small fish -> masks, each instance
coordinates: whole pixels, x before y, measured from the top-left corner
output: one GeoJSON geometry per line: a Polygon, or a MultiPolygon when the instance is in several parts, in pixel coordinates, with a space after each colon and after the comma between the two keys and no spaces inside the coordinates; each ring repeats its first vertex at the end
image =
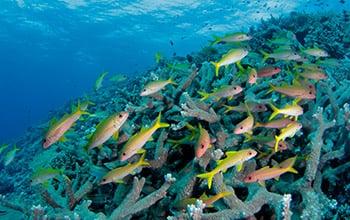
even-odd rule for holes
{"type": "Polygon", "coordinates": [[[83,115],[89,114],[90,113],[86,112],[87,105],[89,104],[85,103],[81,106],[79,102],[78,105],[75,109],[73,109],[71,114],[67,114],[62,117],[59,121],[52,119],[50,123],[50,126],[45,136],[44,142],[43,144],[43,148],[47,149],[49,147],[54,144],[58,141],[65,141],[65,139],[64,135],[74,124],[83,115]]]}
{"type": "Polygon", "coordinates": [[[112,76],[109,80],[113,82],[121,82],[126,80],[127,78],[127,76],[123,74],[116,74],[112,76]]]}
{"type": "Polygon", "coordinates": [[[280,114],[284,114],[286,116],[295,116],[295,117],[299,116],[303,114],[303,108],[295,103],[294,103],[291,105],[288,104],[286,105],[281,109],[279,109],[271,103],[270,106],[272,108],[273,112],[269,118],[269,122],[270,121],[278,115],[280,114]]]}
{"type": "Polygon", "coordinates": [[[302,127],[302,124],[295,121],[294,121],[289,124],[285,128],[281,129],[280,134],[275,136],[275,140],[276,140],[274,149],[276,153],[278,149],[278,145],[281,140],[283,141],[287,138],[289,137],[293,137],[302,127]]]}
{"type": "MultiPolygon", "coordinates": [[[[258,135],[254,136],[250,134],[246,133],[244,142],[252,142],[256,143],[260,145],[265,145],[271,148],[274,148],[276,142],[273,136],[268,136],[258,135]]],[[[284,141],[280,141],[278,145],[278,149],[281,151],[288,149],[288,144],[284,141]]]]}
{"type": "Polygon", "coordinates": [[[197,175],[199,178],[208,180],[208,188],[210,189],[211,187],[213,178],[217,173],[222,172],[226,172],[226,170],[233,166],[237,166],[237,171],[239,171],[242,169],[243,165],[244,162],[256,156],[257,152],[255,150],[251,149],[243,149],[245,150],[235,151],[229,151],[225,153],[226,157],[226,158],[217,161],[217,166],[212,171],[205,173],[197,175]]]}
{"type": "Polygon", "coordinates": [[[268,166],[264,167],[249,174],[244,178],[244,182],[248,183],[257,182],[261,185],[265,187],[265,180],[268,180],[274,178],[278,180],[281,175],[287,172],[298,174],[298,171],[293,168],[293,166],[296,160],[296,157],[292,157],[271,168],[268,166]]]}
{"type": "Polygon", "coordinates": [[[220,199],[233,194],[233,192],[222,192],[210,197],[209,197],[204,193],[198,198],[187,198],[182,200],[176,204],[176,207],[179,209],[183,209],[187,207],[187,205],[195,204],[195,203],[198,199],[203,201],[203,202],[205,205],[205,207],[209,207],[209,208],[213,207],[212,204],[213,204],[220,199]]]}
{"type": "Polygon", "coordinates": [[[214,89],[212,93],[208,93],[199,91],[198,92],[202,97],[201,99],[202,101],[210,98],[215,98],[215,100],[219,100],[221,98],[227,98],[231,99],[236,95],[242,92],[243,90],[243,88],[237,85],[229,85],[225,86],[222,86],[222,87],[218,89],[214,89]]]}
{"type": "Polygon", "coordinates": [[[312,48],[310,48],[302,50],[302,52],[307,54],[311,56],[313,56],[317,58],[322,57],[327,57],[330,55],[327,53],[328,52],[324,50],[316,47],[312,48]]]}
{"type": "Polygon", "coordinates": [[[273,121],[265,122],[267,123],[260,122],[256,122],[254,128],[258,128],[261,127],[274,129],[276,128],[278,129],[286,127],[289,124],[293,122],[294,121],[288,118],[281,118],[283,119],[278,119],[273,121]]]}
{"type": "Polygon", "coordinates": [[[310,79],[318,81],[323,79],[327,79],[327,75],[322,71],[316,70],[308,70],[304,71],[300,73],[297,74],[299,75],[306,79],[310,79]]]}
{"type": "Polygon", "coordinates": [[[248,117],[244,119],[244,120],[237,124],[235,129],[234,130],[234,134],[241,134],[251,132],[253,128],[254,124],[254,118],[250,111],[249,110],[248,105],[245,103],[246,108],[248,113],[248,117]]]}
{"type": "Polygon", "coordinates": [[[257,72],[254,68],[251,68],[249,72],[248,81],[249,84],[251,85],[256,83],[258,77],[257,72]]]}
{"type": "Polygon", "coordinates": [[[159,64],[163,58],[163,56],[160,52],[156,52],[155,55],[155,60],[157,64],[159,64]]]}
{"type": "Polygon", "coordinates": [[[8,144],[4,144],[0,146],[0,155],[5,149],[6,151],[6,149],[9,145],[8,144]]]}
{"type": "Polygon", "coordinates": [[[159,80],[150,82],[147,84],[146,84],[144,88],[140,94],[142,96],[147,96],[155,93],[161,90],[167,86],[169,84],[177,85],[171,78],[167,80],[159,80]]]}
{"type": "Polygon", "coordinates": [[[4,165],[7,166],[13,161],[16,155],[17,151],[21,150],[18,148],[17,147],[15,144],[13,148],[11,151],[7,152],[7,153],[4,158],[4,165]]]}
{"type": "Polygon", "coordinates": [[[168,63],[167,66],[170,70],[184,71],[188,71],[190,68],[191,67],[189,63],[185,62],[181,63],[176,63],[172,64],[168,63]]]}
{"type": "Polygon", "coordinates": [[[119,112],[121,113],[116,113],[107,118],[99,123],[96,127],[95,131],[92,135],[89,140],[89,142],[86,148],[88,150],[90,150],[96,147],[102,147],[102,145],[114,135],[115,140],[119,133],[119,130],[125,122],[129,116],[128,112],[119,112]]]}
{"type": "Polygon", "coordinates": [[[279,73],[282,70],[278,67],[272,66],[265,66],[267,67],[260,68],[257,72],[257,77],[260,78],[269,77],[279,73]]]}
{"type": "Polygon", "coordinates": [[[103,81],[105,77],[108,73],[109,72],[103,72],[98,78],[95,83],[95,88],[94,86],[95,91],[97,91],[102,87],[103,81]]]}
{"type": "Polygon", "coordinates": [[[204,155],[207,150],[211,145],[211,140],[208,131],[201,126],[201,124],[199,124],[199,136],[197,141],[195,150],[195,154],[197,158],[201,158],[204,155]]]}
{"type": "Polygon", "coordinates": [[[253,38],[245,33],[239,32],[237,33],[229,34],[223,37],[220,37],[214,36],[214,41],[210,44],[213,45],[217,44],[234,43],[239,42],[248,41],[252,39],[253,38]]]}
{"type": "Polygon", "coordinates": [[[101,185],[113,182],[118,183],[123,183],[123,178],[131,174],[138,168],[144,166],[150,166],[150,164],[146,161],[145,160],[145,153],[143,153],[138,162],[134,163],[130,163],[122,167],[119,167],[110,171],[103,177],[101,183],[100,181],[100,185],[101,185]]]}
{"type": "Polygon", "coordinates": [[[271,84],[270,83],[271,90],[270,88],[269,92],[275,91],[284,95],[291,97],[303,99],[315,99],[316,97],[316,93],[314,85],[305,83],[302,84],[298,83],[294,83],[293,85],[289,85],[275,86],[271,84]]]}
{"type": "Polygon", "coordinates": [[[315,62],[317,63],[315,64],[324,66],[329,67],[333,67],[333,68],[341,66],[341,62],[337,59],[332,58],[330,59],[331,58],[323,60],[320,59],[315,62]]]}
{"type": "Polygon", "coordinates": [[[55,178],[58,176],[63,174],[63,171],[59,169],[47,168],[40,168],[33,173],[31,177],[31,185],[33,186],[35,185],[44,183],[51,179],[55,178]]]}
{"type": "Polygon", "coordinates": [[[240,112],[247,112],[249,110],[249,111],[254,113],[259,112],[263,112],[267,111],[267,109],[266,105],[252,102],[247,102],[247,108],[245,104],[246,103],[241,103],[237,106],[231,106],[225,105],[226,109],[224,113],[226,113],[231,111],[240,112]],[[248,110],[247,109],[248,106],[248,110]]]}
{"type": "Polygon", "coordinates": [[[260,51],[263,55],[263,61],[265,61],[269,58],[272,58],[277,60],[292,61],[297,61],[302,59],[302,57],[296,52],[289,50],[275,50],[274,52],[270,54],[266,52],[262,51],[260,51]]]}
{"type": "Polygon", "coordinates": [[[219,68],[222,66],[227,66],[234,63],[238,62],[248,55],[248,51],[247,50],[242,48],[237,48],[239,49],[233,49],[229,50],[226,54],[222,56],[221,60],[217,62],[211,62],[215,67],[215,73],[217,77],[219,74],[219,68]]]}
{"type": "Polygon", "coordinates": [[[158,130],[156,129],[163,128],[171,126],[167,123],[165,123],[161,122],[161,114],[160,112],[156,120],[150,128],[147,128],[143,127],[140,132],[137,133],[132,136],[127,142],[124,146],[121,152],[121,155],[120,160],[123,161],[127,160],[135,154],[139,152],[143,152],[142,148],[146,143],[147,141],[151,139],[152,135],[158,130]]]}

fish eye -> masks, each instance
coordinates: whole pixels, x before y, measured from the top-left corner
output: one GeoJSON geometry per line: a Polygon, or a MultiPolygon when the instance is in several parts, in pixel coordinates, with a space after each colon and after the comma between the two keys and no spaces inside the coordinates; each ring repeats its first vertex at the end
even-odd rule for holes
{"type": "Polygon", "coordinates": [[[309,93],[311,96],[313,94],[311,90],[309,93]]]}
{"type": "Polygon", "coordinates": [[[260,105],[258,105],[258,108],[261,109],[263,107],[260,105]]]}
{"type": "Polygon", "coordinates": [[[250,176],[247,178],[250,180],[253,178],[250,176]]]}
{"type": "Polygon", "coordinates": [[[106,178],[102,178],[104,179],[101,181],[105,182],[106,180],[106,178]]]}
{"type": "Polygon", "coordinates": [[[276,67],[273,69],[278,70],[278,68],[276,67]]]}
{"type": "Polygon", "coordinates": [[[121,114],[119,114],[119,118],[122,118],[124,116],[121,114]]]}
{"type": "Polygon", "coordinates": [[[232,88],[235,90],[238,88],[234,87],[232,88]]]}
{"type": "Polygon", "coordinates": [[[205,147],[204,144],[201,144],[201,148],[203,149],[205,147]]]}
{"type": "Polygon", "coordinates": [[[121,154],[124,156],[126,156],[126,153],[121,154]]]}
{"type": "Polygon", "coordinates": [[[296,51],[295,53],[294,51],[294,55],[297,55],[296,51]]]}
{"type": "Polygon", "coordinates": [[[252,152],[247,153],[250,155],[252,155],[252,152]]]}
{"type": "Polygon", "coordinates": [[[282,147],[282,144],[277,145],[280,147],[282,147]]]}
{"type": "Polygon", "coordinates": [[[241,126],[240,128],[242,131],[243,127],[243,126],[241,126]]]}

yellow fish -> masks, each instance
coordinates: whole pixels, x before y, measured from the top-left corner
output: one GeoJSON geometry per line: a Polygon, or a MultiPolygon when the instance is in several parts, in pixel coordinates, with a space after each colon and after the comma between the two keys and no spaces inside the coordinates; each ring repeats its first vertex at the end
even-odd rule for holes
{"type": "Polygon", "coordinates": [[[56,178],[58,176],[63,174],[63,171],[59,169],[47,168],[40,168],[33,173],[30,181],[32,186],[39,184],[41,184],[46,182],[50,179],[56,178]]]}
{"type": "Polygon", "coordinates": [[[103,72],[98,78],[95,83],[95,91],[98,91],[102,86],[103,81],[105,77],[108,73],[109,72],[103,72]]]}
{"type": "Polygon", "coordinates": [[[233,43],[247,41],[252,39],[253,38],[245,33],[239,32],[236,33],[230,34],[229,34],[225,36],[221,37],[214,36],[214,40],[211,45],[213,45],[221,43],[233,43]]]}
{"type": "Polygon", "coordinates": [[[229,151],[225,153],[227,157],[221,160],[219,160],[218,159],[216,168],[209,172],[197,175],[197,177],[204,179],[208,179],[208,188],[210,189],[211,187],[213,178],[217,173],[222,172],[226,172],[227,169],[233,166],[237,165],[237,169],[239,172],[242,168],[244,162],[256,156],[257,152],[255,150],[251,149],[243,149],[245,150],[235,151],[229,151]]]}
{"type": "Polygon", "coordinates": [[[118,183],[123,183],[123,178],[130,174],[131,174],[138,168],[142,166],[147,166],[151,165],[146,161],[144,160],[145,158],[145,153],[143,153],[139,161],[135,163],[130,163],[122,167],[118,167],[118,168],[112,170],[105,175],[100,183],[101,185],[113,182],[118,183]]]}
{"type": "Polygon", "coordinates": [[[293,137],[302,127],[302,124],[295,121],[293,121],[284,128],[282,129],[281,130],[280,134],[275,136],[275,141],[276,139],[274,150],[275,148],[275,152],[277,152],[279,143],[282,139],[284,141],[285,139],[289,137],[293,137]]]}
{"type": "Polygon", "coordinates": [[[272,104],[270,104],[271,109],[272,107],[273,112],[269,118],[269,122],[270,121],[278,115],[280,114],[284,114],[286,116],[295,116],[295,117],[299,116],[303,114],[303,108],[295,103],[291,104],[293,105],[286,104],[282,109],[278,109],[277,107],[272,104]]]}
{"type": "Polygon", "coordinates": [[[248,55],[248,51],[246,49],[242,48],[237,48],[239,49],[233,49],[229,50],[226,54],[222,56],[221,60],[217,62],[211,62],[215,67],[215,73],[217,77],[219,73],[219,68],[222,66],[227,66],[234,63],[238,62],[248,55]]]}
{"type": "Polygon", "coordinates": [[[99,123],[96,128],[95,132],[92,135],[87,146],[87,150],[90,150],[96,147],[101,147],[111,136],[115,135],[116,138],[118,135],[119,130],[125,122],[129,116],[128,112],[119,112],[121,113],[116,113],[107,118],[99,123]]]}
{"type": "Polygon", "coordinates": [[[155,93],[161,90],[167,86],[169,84],[177,85],[171,78],[167,80],[161,80],[153,81],[147,84],[146,84],[144,88],[140,94],[142,96],[147,96],[155,93]]]}
{"type": "Polygon", "coordinates": [[[202,96],[201,101],[211,98],[216,98],[214,99],[218,101],[221,98],[227,98],[231,99],[236,95],[242,92],[243,88],[237,85],[225,85],[220,88],[212,90],[214,91],[210,93],[199,91],[198,90],[198,94],[202,96]]]}
{"type": "Polygon", "coordinates": [[[209,197],[204,193],[198,198],[190,198],[184,199],[177,203],[176,206],[177,208],[182,209],[187,207],[187,205],[194,204],[195,204],[196,200],[202,200],[205,205],[205,207],[213,207],[212,204],[219,200],[221,200],[220,199],[233,194],[232,192],[222,192],[210,197],[209,197]]]}
{"type": "Polygon", "coordinates": [[[142,152],[144,151],[140,149],[146,144],[147,141],[151,139],[152,135],[156,132],[157,129],[162,128],[168,127],[171,126],[167,123],[162,123],[161,120],[161,114],[160,112],[156,120],[153,125],[149,128],[145,128],[143,127],[139,133],[137,133],[131,137],[123,147],[120,159],[122,161],[124,161],[128,159],[138,152],[142,152]]]}
{"type": "Polygon", "coordinates": [[[257,182],[261,185],[265,185],[264,181],[270,179],[275,178],[277,181],[279,178],[279,176],[287,172],[291,172],[297,174],[297,170],[294,169],[293,166],[296,160],[296,157],[292,157],[271,168],[268,166],[262,168],[251,173],[245,177],[244,182],[248,183],[257,182]]]}

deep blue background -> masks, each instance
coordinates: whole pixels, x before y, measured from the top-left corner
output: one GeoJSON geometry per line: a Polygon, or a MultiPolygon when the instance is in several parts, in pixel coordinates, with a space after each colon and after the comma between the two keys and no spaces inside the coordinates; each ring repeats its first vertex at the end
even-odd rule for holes
{"type": "Polygon", "coordinates": [[[185,0],[157,1],[149,0],[127,1],[99,0],[101,1],[79,0],[45,1],[40,0],[0,0],[0,115],[0,142],[10,141],[24,132],[27,127],[36,125],[47,121],[48,112],[61,106],[66,102],[87,92],[92,91],[95,80],[102,71],[108,71],[112,74],[117,73],[134,74],[141,72],[154,64],[154,55],[157,50],[170,57],[175,52],[179,55],[184,55],[192,51],[196,51],[206,44],[213,34],[219,35],[227,32],[247,30],[250,25],[254,25],[259,22],[261,18],[269,18],[271,14],[276,16],[293,11],[323,11],[348,7],[350,3],[342,4],[335,0],[319,1],[292,0],[288,1],[229,1],[220,0],[216,1],[185,0]],[[175,42],[173,46],[169,45],[171,41],[175,42]]]}

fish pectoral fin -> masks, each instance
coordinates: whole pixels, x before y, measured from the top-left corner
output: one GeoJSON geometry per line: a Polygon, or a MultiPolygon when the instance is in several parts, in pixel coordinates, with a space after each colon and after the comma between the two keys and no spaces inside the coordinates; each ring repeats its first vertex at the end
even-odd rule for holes
{"type": "Polygon", "coordinates": [[[273,178],[278,181],[280,176],[276,176],[276,177],[273,178]]]}
{"type": "Polygon", "coordinates": [[[241,171],[243,167],[243,163],[238,163],[236,167],[236,169],[239,173],[241,171]]]}
{"type": "Polygon", "coordinates": [[[64,136],[62,136],[59,140],[59,142],[66,142],[67,140],[68,139],[64,136]]]}
{"type": "Polygon", "coordinates": [[[125,182],[121,179],[117,179],[119,180],[114,180],[115,183],[124,184],[125,182]]]}
{"type": "Polygon", "coordinates": [[[119,131],[118,131],[113,134],[113,138],[116,142],[118,140],[119,136],[119,131]]]}
{"type": "Polygon", "coordinates": [[[154,141],[154,138],[152,136],[147,140],[150,141],[154,141]]]}
{"type": "Polygon", "coordinates": [[[144,149],[139,149],[137,152],[137,154],[142,154],[146,152],[146,150],[144,149]]]}
{"type": "Polygon", "coordinates": [[[222,172],[225,173],[227,172],[227,169],[223,169],[222,172]]]}
{"type": "Polygon", "coordinates": [[[261,186],[266,187],[265,181],[258,181],[258,182],[261,186]]]}

